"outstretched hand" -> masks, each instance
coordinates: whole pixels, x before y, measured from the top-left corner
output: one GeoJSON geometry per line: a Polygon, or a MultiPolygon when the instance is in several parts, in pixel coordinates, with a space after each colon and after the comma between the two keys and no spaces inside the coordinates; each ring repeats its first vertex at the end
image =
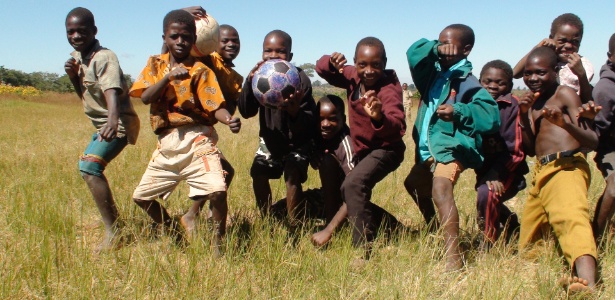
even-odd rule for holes
{"type": "Polygon", "coordinates": [[[564,127],[567,123],[560,108],[553,106],[548,106],[546,104],[542,110],[542,114],[544,118],[555,125],[559,126],[560,127],[564,127]]]}
{"type": "Polygon", "coordinates": [[[287,98],[283,100],[283,101],[278,107],[278,108],[287,112],[293,117],[295,117],[299,111],[301,103],[305,93],[305,90],[301,89],[297,89],[296,91],[287,98]]]}
{"type": "Polygon", "coordinates": [[[339,70],[340,73],[343,73],[343,69],[346,63],[347,63],[347,59],[345,57],[342,53],[335,52],[331,55],[329,63],[332,65],[334,69],[339,70]]]}
{"type": "Polygon", "coordinates": [[[192,14],[196,20],[197,19],[206,18],[207,16],[206,10],[200,6],[190,6],[192,7],[187,7],[182,9],[192,14]]]}
{"type": "Polygon", "coordinates": [[[587,102],[589,103],[584,104],[580,107],[578,108],[578,112],[579,112],[577,116],[579,118],[585,118],[591,120],[593,120],[598,113],[602,110],[602,106],[597,105],[596,106],[594,101],[591,100],[587,102]]]}
{"type": "Polygon", "coordinates": [[[537,44],[535,48],[542,47],[549,47],[555,50],[556,46],[555,40],[554,40],[550,38],[545,38],[537,44]]]}
{"type": "Polygon", "coordinates": [[[265,61],[264,60],[260,60],[262,61],[257,62],[257,64],[252,68],[247,77],[247,79],[250,83],[251,82],[253,77],[255,73],[265,61]]]}
{"type": "Polygon", "coordinates": [[[360,98],[360,102],[362,105],[366,113],[375,121],[379,122],[383,119],[382,112],[382,103],[380,99],[376,97],[376,92],[373,90],[369,90],[360,98]]]}

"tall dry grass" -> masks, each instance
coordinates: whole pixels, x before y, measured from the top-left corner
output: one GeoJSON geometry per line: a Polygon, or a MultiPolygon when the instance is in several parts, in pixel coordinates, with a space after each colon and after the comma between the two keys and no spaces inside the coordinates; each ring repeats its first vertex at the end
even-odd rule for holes
{"type": "MultiPolygon", "coordinates": [[[[424,233],[418,209],[404,190],[402,183],[412,164],[413,146],[409,136],[405,163],[376,187],[373,200],[397,216],[408,228],[388,242],[378,239],[373,258],[361,269],[350,268],[350,264],[360,253],[351,247],[349,227],[337,233],[328,249],[315,249],[308,239],[315,229],[315,223],[308,222],[296,237],[289,234],[284,226],[258,217],[248,171],[257,143],[258,119],[243,120],[243,130],[235,136],[222,126],[217,126],[222,150],[237,171],[229,193],[230,221],[224,257],[217,259],[212,258],[209,242],[211,235],[206,221],[200,224],[198,239],[185,249],[177,248],[168,237],[153,233],[147,216],[131,202],[131,194],[138,183],[157,140],[147,125],[147,107],[135,102],[142,121],[141,135],[136,146],[129,146],[108,167],[106,172],[127,231],[135,241],[117,251],[97,256],[91,252],[102,236],[102,228],[97,210],[77,169],[77,160],[93,131],[76,97],[72,95],[47,94],[41,97],[0,96],[0,241],[0,299],[81,299],[85,298],[106,299],[465,299],[557,299],[566,297],[555,281],[567,271],[553,241],[547,242],[523,258],[516,254],[515,246],[498,245],[488,253],[478,252],[475,247],[480,235],[475,222],[475,199],[473,172],[465,171],[456,188],[455,194],[461,217],[462,244],[465,252],[466,266],[462,272],[444,273],[441,236],[424,233]]],[[[609,241],[599,256],[604,285],[597,297],[609,300],[615,295],[613,242],[609,241]]],[[[174,215],[181,215],[190,205],[184,184],[165,203],[174,215]]],[[[595,170],[589,195],[592,208],[604,185],[602,179],[595,170]]],[[[285,195],[283,181],[273,180],[272,186],[276,200],[285,195]]],[[[311,169],[305,188],[319,187],[318,174],[311,169]]],[[[520,212],[526,195],[520,192],[518,199],[509,203],[514,211],[520,212]]]]}

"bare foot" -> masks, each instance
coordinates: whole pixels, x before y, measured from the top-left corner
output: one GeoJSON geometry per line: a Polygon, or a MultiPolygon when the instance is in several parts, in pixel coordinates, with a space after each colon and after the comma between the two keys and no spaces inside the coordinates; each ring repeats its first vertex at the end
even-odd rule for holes
{"type": "Polygon", "coordinates": [[[94,254],[98,255],[103,253],[120,249],[124,243],[123,239],[119,230],[114,231],[106,231],[103,241],[98,245],[94,251],[94,254]]]}
{"type": "Polygon", "coordinates": [[[165,230],[173,240],[174,243],[179,247],[183,247],[187,246],[187,242],[185,237],[186,231],[183,226],[181,218],[178,221],[175,216],[173,219],[169,224],[165,224],[165,230]]]}
{"type": "Polygon", "coordinates": [[[452,272],[457,271],[462,269],[463,265],[462,258],[461,260],[461,255],[457,254],[458,255],[450,255],[446,260],[446,272],[452,272]]]}
{"type": "Polygon", "coordinates": [[[314,246],[321,247],[328,243],[333,235],[328,231],[326,230],[322,230],[312,235],[311,240],[314,245],[314,246]]]}
{"type": "Polygon", "coordinates": [[[573,277],[563,276],[558,282],[564,289],[567,293],[571,294],[584,293],[589,292],[589,293],[593,292],[593,288],[589,287],[589,282],[585,279],[574,276],[573,277]]]}
{"type": "Polygon", "coordinates": [[[195,237],[196,225],[195,219],[194,215],[186,214],[180,218],[180,224],[183,228],[186,234],[187,240],[191,240],[195,237]]]}

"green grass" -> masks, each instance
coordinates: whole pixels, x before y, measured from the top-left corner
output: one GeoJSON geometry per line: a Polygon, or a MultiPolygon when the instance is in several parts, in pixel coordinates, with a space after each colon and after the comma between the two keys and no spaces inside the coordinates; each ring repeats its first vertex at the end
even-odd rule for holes
{"type": "MultiPolygon", "coordinates": [[[[108,167],[106,172],[127,232],[135,237],[134,242],[117,251],[97,256],[91,253],[102,237],[102,224],[90,194],[77,169],[77,160],[93,131],[93,127],[83,113],[79,100],[74,95],[48,95],[44,97],[26,98],[0,96],[0,266],[0,299],[86,299],[347,299],[558,299],[567,297],[555,282],[567,269],[552,240],[535,249],[531,256],[523,258],[516,254],[516,245],[507,246],[499,245],[487,253],[478,252],[474,246],[480,235],[475,223],[475,199],[473,171],[464,171],[455,191],[461,218],[461,231],[467,266],[462,273],[444,273],[442,237],[421,232],[422,220],[416,206],[404,190],[402,183],[413,162],[413,146],[409,136],[405,137],[408,145],[405,163],[376,187],[372,200],[391,212],[408,227],[407,231],[394,237],[388,244],[378,239],[373,257],[363,269],[352,269],[349,264],[361,253],[351,247],[348,226],[337,233],[328,249],[315,249],[308,240],[316,229],[315,223],[307,223],[296,239],[290,235],[284,226],[258,217],[248,171],[257,145],[258,119],[243,120],[242,132],[234,136],[225,126],[217,126],[222,151],[235,168],[236,174],[229,193],[229,223],[225,256],[214,260],[209,244],[211,233],[205,221],[200,224],[198,239],[185,249],[176,248],[168,237],[154,235],[150,229],[150,220],[131,200],[132,193],[139,181],[155,146],[156,139],[147,122],[147,107],[134,102],[143,123],[137,146],[129,146],[108,167]]],[[[615,294],[615,254],[610,240],[599,256],[604,284],[598,298],[611,299],[615,294]]],[[[191,204],[187,197],[187,187],[183,183],[165,203],[173,215],[181,215],[191,204]]],[[[604,185],[601,175],[593,168],[593,179],[589,194],[592,209],[604,185]]],[[[274,199],[284,198],[285,190],[282,180],[272,180],[274,199]]],[[[305,188],[317,188],[319,184],[318,173],[311,169],[305,188]]],[[[509,206],[520,213],[526,195],[523,191],[509,206]]]]}

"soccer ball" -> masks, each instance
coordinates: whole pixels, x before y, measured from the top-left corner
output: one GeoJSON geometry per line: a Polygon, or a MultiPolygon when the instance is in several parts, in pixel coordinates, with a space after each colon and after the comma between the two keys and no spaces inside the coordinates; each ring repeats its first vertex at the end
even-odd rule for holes
{"type": "Polygon", "coordinates": [[[214,52],[217,48],[219,40],[219,26],[217,22],[214,18],[208,15],[204,18],[195,20],[196,26],[196,34],[197,38],[191,50],[191,55],[198,57],[202,57],[214,52]]]}
{"type": "Polygon", "coordinates": [[[267,107],[274,108],[278,108],[280,104],[297,90],[300,85],[300,79],[299,72],[296,67],[284,60],[276,59],[272,59],[263,63],[254,74],[252,81],[252,87],[254,95],[261,104],[267,107]]]}

